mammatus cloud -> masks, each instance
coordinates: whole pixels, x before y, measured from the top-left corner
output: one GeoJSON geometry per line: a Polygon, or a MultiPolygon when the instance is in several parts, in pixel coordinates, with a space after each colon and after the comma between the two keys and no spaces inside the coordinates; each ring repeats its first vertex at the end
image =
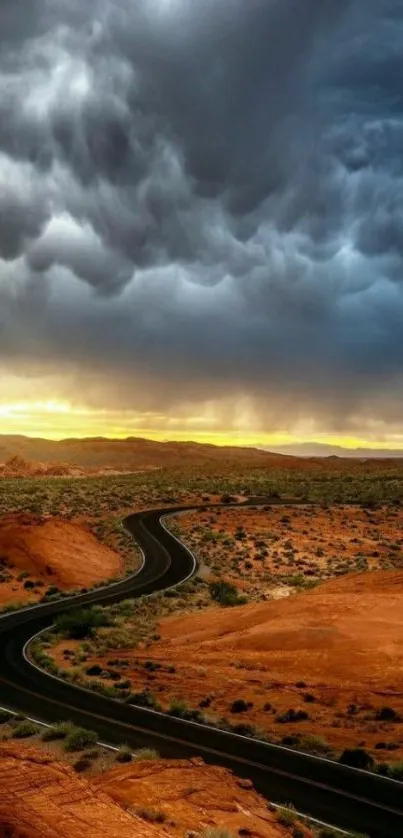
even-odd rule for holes
{"type": "Polygon", "coordinates": [[[338,0],[203,0],[86,0],[33,0],[29,5],[7,0],[0,7],[0,353],[3,373],[39,382],[45,396],[50,389],[62,398],[84,397],[95,408],[133,409],[164,414],[214,410],[219,427],[251,423],[266,430],[301,423],[342,432],[371,422],[400,423],[403,376],[403,176],[402,172],[403,102],[400,86],[403,61],[403,11],[399,0],[338,0]]]}

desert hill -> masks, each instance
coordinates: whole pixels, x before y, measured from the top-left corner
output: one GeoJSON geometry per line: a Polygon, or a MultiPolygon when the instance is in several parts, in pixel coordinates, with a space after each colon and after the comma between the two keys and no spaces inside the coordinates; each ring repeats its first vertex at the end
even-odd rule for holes
{"type": "Polygon", "coordinates": [[[390,691],[403,694],[403,571],[382,571],[372,573],[352,574],[332,580],[304,593],[281,600],[238,607],[235,612],[230,609],[213,610],[180,618],[168,618],[162,626],[161,645],[168,649],[170,654],[180,657],[186,654],[199,657],[207,666],[210,660],[215,662],[221,657],[266,664],[273,678],[291,683],[303,679],[311,684],[321,682],[336,687],[341,684],[356,688],[384,689],[386,683],[390,691]]]}
{"type": "Polygon", "coordinates": [[[306,458],[270,452],[255,448],[246,448],[234,446],[217,446],[192,442],[158,442],[142,438],[112,439],[105,438],[67,439],[58,441],[14,435],[0,435],[0,475],[7,476],[34,476],[42,474],[80,474],[80,470],[95,472],[105,469],[112,469],[123,472],[156,468],[171,467],[218,466],[222,469],[237,464],[250,468],[317,470],[336,472],[355,469],[366,470],[391,469],[401,468],[401,460],[370,460],[364,463],[360,460],[335,458],[306,458]]]}
{"type": "Polygon", "coordinates": [[[10,601],[26,602],[38,599],[50,584],[64,590],[79,589],[121,574],[123,567],[122,558],[115,552],[99,542],[88,530],[78,524],[56,518],[44,519],[37,516],[22,514],[9,514],[0,518],[0,603],[4,604],[10,601]],[[35,587],[27,586],[27,579],[35,583],[35,587]]]}

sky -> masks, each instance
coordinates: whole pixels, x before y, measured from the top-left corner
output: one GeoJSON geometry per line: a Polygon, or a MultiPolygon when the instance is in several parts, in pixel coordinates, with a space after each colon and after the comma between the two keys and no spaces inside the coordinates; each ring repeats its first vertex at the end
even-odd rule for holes
{"type": "Polygon", "coordinates": [[[270,445],[310,439],[344,445],[403,446],[403,9],[401,0],[74,0],[1,0],[0,19],[0,432],[47,436],[128,435],[270,445]]]}

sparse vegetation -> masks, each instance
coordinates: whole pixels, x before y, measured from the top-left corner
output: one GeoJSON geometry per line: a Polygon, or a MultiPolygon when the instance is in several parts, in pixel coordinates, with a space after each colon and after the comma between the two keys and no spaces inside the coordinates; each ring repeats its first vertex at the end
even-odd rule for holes
{"type": "Polygon", "coordinates": [[[27,738],[33,736],[38,733],[38,726],[34,723],[28,720],[23,720],[13,728],[12,734],[12,738],[18,739],[22,739],[27,738]]]}
{"type": "Polygon", "coordinates": [[[162,810],[151,807],[138,807],[136,811],[137,816],[149,822],[162,824],[166,821],[167,817],[165,813],[162,810]]]}
{"type": "Polygon", "coordinates": [[[96,733],[92,731],[77,727],[78,728],[73,728],[67,735],[64,740],[64,750],[67,752],[73,752],[83,750],[96,744],[98,738],[96,733]]]}

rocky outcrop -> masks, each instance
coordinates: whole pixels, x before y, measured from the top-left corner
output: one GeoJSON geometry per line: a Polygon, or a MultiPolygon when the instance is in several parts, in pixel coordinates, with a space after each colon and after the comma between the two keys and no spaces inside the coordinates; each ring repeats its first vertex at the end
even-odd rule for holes
{"type": "Polygon", "coordinates": [[[154,825],[147,823],[131,811],[126,811],[99,788],[79,776],[69,767],[44,754],[19,745],[0,744],[0,783],[1,789],[0,812],[0,836],[11,838],[85,838],[155,838],[162,833],[154,825]]]}
{"type": "MultiPolygon", "coordinates": [[[[177,838],[192,834],[201,836],[206,828],[223,827],[235,835],[262,838],[284,838],[291,833],[278,824],[266,801],[255,792],[250,781],[238,779],[225,769],[205,765],[202,760],[145,760],[119,766],[90,780],[78,776],[71,767],[58,761],[51,755],[18,743],[0,743],[0,838],[115,838],[177,838]]],[[[303,829],[302,834],[309,838],[310,830],[303,829]]]]}

